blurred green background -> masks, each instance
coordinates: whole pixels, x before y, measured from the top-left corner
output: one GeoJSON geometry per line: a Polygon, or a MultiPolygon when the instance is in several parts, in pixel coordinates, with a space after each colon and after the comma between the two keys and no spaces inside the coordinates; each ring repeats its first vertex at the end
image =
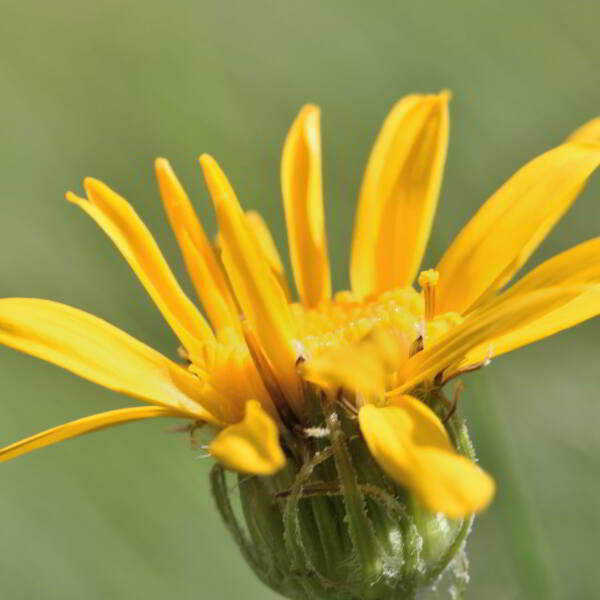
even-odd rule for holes
{"type": "MultiPolygon", "coordinates": [[[[83,308],[106,319],[173,357],[177,342],[121,257],[87,216],[61,199],[68,188],[80,193],[83,176],[98,176],[130,199],[156,237],[178,277],[191,292],[153,180],[152,159],[169,156],[211,233],[215,221],[195,157],[207,150],[221,162],[245,206],[258,208],[272,225],[281,253],[287,255],[279,190],[279,154],[285,134],[300,105],[310,100],[322,106],[325,185],[331,254],[336,288],[345,287],[353,213],[362,169],[380,123],[396,99],[412,91],[452,90],[450,147],[444,187],[426,265],[431,267],[474,209],[524,162],[561,141],[575,127],[600,113],[600,2],[591,1],[351,2],[346,0],[183,2],[164,3],[114,0],[100,2],[0,0],[0,240],[0,295],[50,298],[83,308]]],[[[251,575],[217,517],[207,487],[208,462],[165,422],[148,422],[96,433],[0,466],[0,597],[9,599],[204,598],[276,598],[251,575]]],[[[597,399],[599,319],[495,362],[491,367],[468,378],[462,409],[469,419],[482,464],[497,477],[499,491],[493,506],[478,519],[469,545],[472,579],[468,599],[587,599],[598,597],[600,571],[597,567],[600,526],[600,403],[597,399]]],[[[130,404],[126,399],[14,351],[0,347],[0,443],[6,443],[71,418],[130,404]]],[[[598,176],[533,258],[532,264],[598,233],[600,180],[598,176]]]]}

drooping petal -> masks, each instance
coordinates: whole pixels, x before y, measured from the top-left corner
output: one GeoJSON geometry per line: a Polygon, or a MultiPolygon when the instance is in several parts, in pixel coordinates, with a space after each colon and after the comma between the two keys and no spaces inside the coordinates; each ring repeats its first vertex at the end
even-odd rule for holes
{"type": "Polygon", "coordinates": [[[597,117],[589,121],[574,131],[567,139],[567,141],[578,142],[600,143],[600,117],[597,117]]]}
{"type": "Polygon", "coordinates": [[[315,357],[309,359],[301,365],[301,371],[304,379],[322,387],[335,390],[341,387],[350,392],[356,392],[367,398],[374,399],[381,398],[387,386],[391,374],[408,358],[410,341],[406,334],[393,328],[377,327],[356,343],[332,348],[315,357]]]}
{"type": "Polygon", "coordinates": [[[250,229],[256,240],[271,270],[280,284],[288,300],[290,300],[290,295],[283,263],[268,227],[258,212],[254,211],[246,211],[246,219],[250,229]]]}
{"type": "Polygon", "coordinates": [[[187,195],[166,159],[160,158],[155,161],[155,170],[164,207],[178,242],[189,274],[200,300],[205,308],[214,327],[218,329],[229,325],[239,328],[237,310],[224,273],[218,261],[211,243],[207,237],[187,195]]]}
{"type": "Polygon", "coordinates": [[[600,163],[600,146],[580,143],[569,143],[558,147],[536,158],[523,167],[496,192],[479,210],[459,234],[445,254],[437,268],[440,273],[440,280],[436,290],[436,300],[438,313],[453,311],[464,314],[484,295],[501,288],[520,268],[574,201],[583,184],[600,163]]]}
{"type": "Polygon", "coordinates": [[[441,512],[453,518],[460,518],[485,509],[494,495],[495,487],[493,479],[473,462],[455,452],[437,416],[422,402],[409,396],[402,396],[390,406],[379,408],[368,404],[361,408],[359,414],[360,427],[370,451],[380,466],[391,478],[413,491],[431,512],[441,512]]]}
{"type": "Polygon", "coordinates": [[[278,378],[281,386],[286,392],[291,402],[297,405],[300,401],[300,387],[295,367],[296,353],[293,342],[296,331],[285,295],[270,269],[255,238],[250,231],[244,214],[229,182],[215,160],[207,155],[201,155],[200,160],[206,181],[215,206],[221,234],[223,261],[237,298],[247,319],[256,335],[278,378]]]}
{"type": "Polygon", "coordinates": [[[140,407],[124,408],[97,414],[72,421],[36,434],[0,449],[0,462],[10,460],[27,453],[69,439],[106,428],[134,421],[159,417],[173,417],[182,416],[179,412],[160,406],[142,406],[140,407]]]}
{"type": "Polygon", "coordinates": [[[572,301],[592,286],[577,286],[545,288],[537,291],[519,295],[510,302],[495,304],[489,308],[478,310],[420,352],[411,357],[398,372],[399,386],[387,394],[397,396],[454,365],[462,362],[468,353],[481,346],[488,348],[494,340],[528,325],[572,301]]]}
{"type": "Polygon", "coordinates": [[[322,388],[335,390],[342,387],[350,392],[356,392],[369,398],[381,396],[385,392],[386,375],[383,366],[374,354],[360,354],[354,345],[347,347],[337,347],[325,352],[301,365],[301,371],[304,379],[322,388]]]}
{"type": "Polygon", "coordinates": [[[246,404],[246,414],[242,422],[230,426],[221,431],[210,445],[208,452],[227,467],[240,472],[262,475],[272,475],[285,465],[285,457],[280,445],[277,426],[262,408],[259,402],[255,400],[249,400],[246,404]]]}
{"type": "Polygon", "coordinates": [[[360,194],[353,239],[350,276],[353,291],[362,297],[411,284],[419,269],[430,233],[440,191],[448,144],[449,126],[448,109],[449,93],[444,91],[437,95],[409,95],[398,102],[387,117],[378,136],[368,161],[360,194]]]}
{"type": "Polygon", "coordinates": [[[66,196],[69,201],[77,205],[89,215],[105,232],[115,244],[136,274],[180,341],[188,348],[196,348],[201,340],[214,339],[213,333],[202,315],[181,289],[151,234],[131,206],[122,198],[101,182],[88,177],[84,182],[88,200],[80,198],[69,192],[66,196]]]}
{"type": "Polygon", "coordinates": [[[200,382],[196,377],[154,350],[117,328],[98,318],[77,309],[51,301],[25,298],[0,298],[0,343],[60,366],[80,376],[110,389],[174,410],[187,417],[220,424],[225,407],[214,405],[205,405],[204,399],[200,397],[200,382]]]}
{"type": "Polygon", "coordinates": [[[281,180],[283,201],[287,226],[289,248],[292,268],[296,285],[301,301],[305,306],[313,307],[321,300],[331,298],[331,279],[328,255],[323,202],[321,154],[320,112],[317,106],[305,105],[292,125],[284,145],[281,164],[281,180]]]}

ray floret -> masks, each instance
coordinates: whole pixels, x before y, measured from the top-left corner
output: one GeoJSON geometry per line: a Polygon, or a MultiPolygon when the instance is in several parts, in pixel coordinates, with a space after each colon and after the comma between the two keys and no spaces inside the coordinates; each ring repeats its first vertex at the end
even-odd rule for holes
{"type": "MultiPolygon", "coordinates": [[[[471,445],[459,439],[453,407],[444,404],[443,386],[454,377],[488,364],[492,358],[561,331],[600,314],[600,238],[594,238],[549,259],[510,285],[531,255],[573,203],[600,162],[600,119],[593,119],[572,133],[566,142],[531,160],[494,193],[465,225],[435,268],[420,271],[439,198],[448,145],[450,93],[414,94],[401,99],[386,118],[369,157],[359,195],[350,262],[351,291],[332,292],[323,195],[320,108],[308,104],[300,110],[285,139],[279,170],[291,265],[299,301],[294,301],[274,238],[259,213],[243,208],[222,169],[210,155],[202,154],[200,162],[219,226],[215,244],[207,235],[168,160],[159,157],[154,164],[161,199],[204,313],[187,297],[173,275],[153,236],[127,200],[93,177],[84,179],[85,198],[69,192],[66,198],[89,215],[111,239],[139,279],[179,341],[181,362],[173,361],[101,319],[54,301],[22,298],[0,298],[0,343],[60,366],[84,378],[145,403],[77,419],[0,448],[0,461],[110,426],[157,417],[178,417],[206,427],[213,435],[207,451],[226,469],[267,478],[296,469],[295,480],[276,495],[295,507],[304,493],[343,498],[350,534],[366,557],[377,549],[372,530],[356,530],[373,487],[361,484],[352,471],[353,461],[367,451],[391,483],[407,490],[425,510],[460,520],[484,509],[494,496],[495,482],[473,459],[471,445]],[[338,479],[330,483],[310,478],[316,473],[334,473],[338,479]],[[334,465],[318,471],[327,459],[334,465]]],[[[377,557],[370,565],[373,585],[383,577],[377,557]]],[[[380,489],[370,501],[393,503],[380,489]]],[[[297,527],[288,510],[282,518],[297,527]]],[[[294,544],[286,534],[284,544],[294,544]]]]}

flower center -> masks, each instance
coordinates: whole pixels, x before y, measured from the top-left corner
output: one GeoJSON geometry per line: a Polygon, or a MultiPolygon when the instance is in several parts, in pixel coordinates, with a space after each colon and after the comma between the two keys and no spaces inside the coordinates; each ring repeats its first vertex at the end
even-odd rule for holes
{"type": "Polygon", "coordinates": [[[298,325],[299,341],[307,357],[314,357],[329,349],[356,343],[376,327],[393,329],[411,341],[424,337],[429,345],[463,320],[457,313],[445,313],[435,316],[435,288],[438,278],[437,271],[432,270],[423,272],[418,280],[424,292],[420,295],[413,287],[397,288],[359,302],[350,292],[339,292],[333,301],[320,303],[315,309],[307,309],[299,304],[293,304],[291,308],[298,325]]]}

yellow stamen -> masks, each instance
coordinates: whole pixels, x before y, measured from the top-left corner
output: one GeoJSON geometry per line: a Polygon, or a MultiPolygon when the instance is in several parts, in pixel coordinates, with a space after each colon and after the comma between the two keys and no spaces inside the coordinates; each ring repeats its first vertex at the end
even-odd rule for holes
{"type": "Polygon", "coordinates": [[[435,287],[439,280],[439,273],[434,269],[429,269],[420,273],[418,280],[418,282],[424,292],[425,306],[425,321],[427,322],[433,319],[435,315],[435,287]]]}

